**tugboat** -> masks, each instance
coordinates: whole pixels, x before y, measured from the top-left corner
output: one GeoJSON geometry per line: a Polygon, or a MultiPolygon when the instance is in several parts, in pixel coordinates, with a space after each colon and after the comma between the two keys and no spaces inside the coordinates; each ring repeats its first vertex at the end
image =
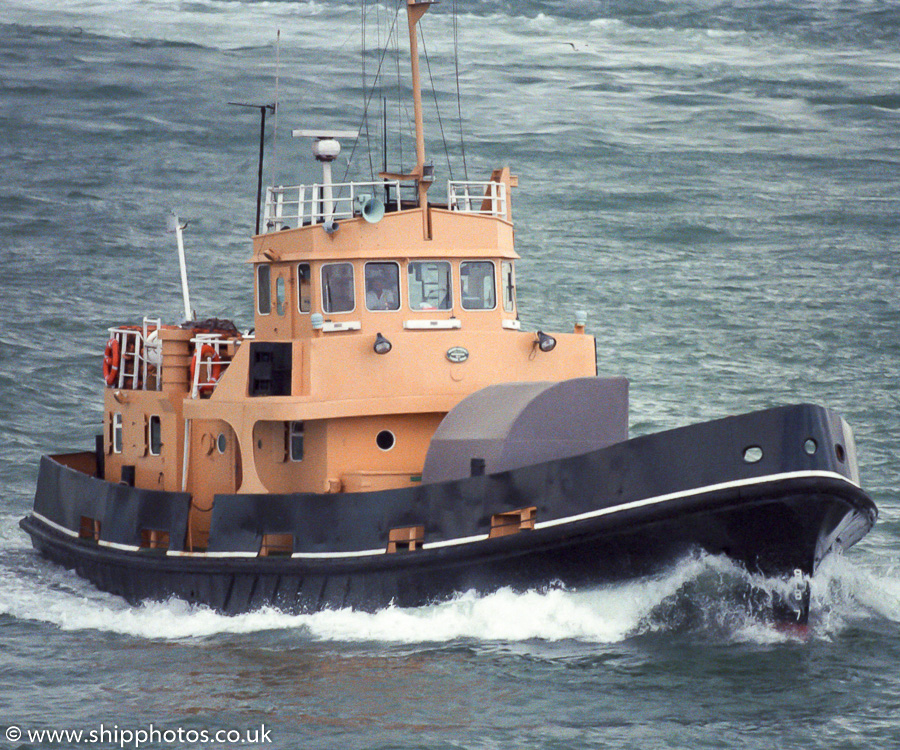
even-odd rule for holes
{"type": "Polygon", "coordinates": [[[323,170],[322,184],[267,188],[263,223],[253,238],[254,333],[220,320],[167,325],[157,318],[111,328],[103,359],[104,425],[94,450],[42,457],[33,510],[20,524],[41,554],[131,602],[175,596],[232,614],[272,605],[289,611],[422,605],[466,591],[584,586],[658,571],[694,549],[730,556],[752,571],[797,580],[796,597],[774,605],[802,624],[809,614],[808,580],[829,551],[849,548],[873,527],[878,510],[861,487],[852,430],[836,413],[814,404],[785,406],[633,438],[628,435],[628,382],[622,377],[598,377],[595,344],[581,313],[568,334],[522,330],[517,310],[511,194],[518,182],[507,167],[494,170],[488,180],[449,182],[441,193],[426,159],[416,30],[430,0],[407,0],[416,137],[416,167],[408,173],[381,173],[377,182],[333,183],[330,169],[344,139],[358,135],[326,129],[293,133],[310,140],[323,170]]]}

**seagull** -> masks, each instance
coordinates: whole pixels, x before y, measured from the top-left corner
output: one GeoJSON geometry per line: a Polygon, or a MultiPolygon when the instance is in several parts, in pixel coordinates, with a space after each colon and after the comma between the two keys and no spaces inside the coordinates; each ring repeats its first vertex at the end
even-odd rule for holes
{"type": "Polygon", "coordinates": [[[579,52],[584,52],[597,53],[596,47],[583,42],[576,42],[568,41],[564,43],[571,45],[574,51],[579,52]]]}

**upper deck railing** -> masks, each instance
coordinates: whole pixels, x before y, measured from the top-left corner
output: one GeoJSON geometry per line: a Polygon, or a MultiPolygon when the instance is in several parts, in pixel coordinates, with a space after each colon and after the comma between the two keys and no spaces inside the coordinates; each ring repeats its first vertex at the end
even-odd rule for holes
{"type": "Polygon", "coordinates": [[[363,206],[370,198],[386,196],[385,206],[388,211],[401,210],[401,184],[397,181],[333,183],[329,186],[320,184],[271,187],[267,189],[262,234],[292,227],[324,223],[330,219],[339,220],[361,215],[363,206]],[[332,211],[328,212],[327,187],[331,188],[332,211]]]}
{"type": "Polygon", "coordinates": [[[507,199],[505,183],[492,181],[448,181],[448,206],[450,210],[473,214],[492,216],[502,218],[507,218],[507,199]]]}
{"type": "MultiPolygon", "coordinates": [[[[398,180],[397,181],[331,183],[331,209],[330,213],[326,186],[322,184],[271,187],[267,188],[262,233],[308,225],[323,224],[329,220],[350,219],[361,215],[368,199],[385,197],[385,211],[399,211],[405,204],[408,208],[410,203],[401,199],[403,189],[413,192],[408,197],[415,202],[414,185],[401,184],[398,180]]],[[[505,183],[490,181],[448,181],[447,208],[453,212],[507,218],[507,191],[505,183]]]]}

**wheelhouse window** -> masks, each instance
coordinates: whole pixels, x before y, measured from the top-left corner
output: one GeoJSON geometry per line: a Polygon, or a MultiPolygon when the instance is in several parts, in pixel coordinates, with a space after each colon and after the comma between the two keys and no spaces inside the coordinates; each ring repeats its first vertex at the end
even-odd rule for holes
{"type": "Polygon", "coordinates": [[[277,275],[275,287],[276,295],[276,311],[279,316],[284,316],[287,310],[286,289],[285,278],[281,275],[277,275]]]}
{"type": "Polygon", "coordinates": [[[309,312],[311,307],[311,271],[309,263],[300,263],[297,268],[298,286],[298,307],[300,312],[309,312]]]}
{"type": "Polygon", "coordinates": [[[112,447],[114,453],[121,453],[123,449],[123,417],[121,413],[114,413],[112,423],[112,447]]]}
{"type": "Polygon", "coordinates": [[[399,267],[397,263],[391,262],[373,262],[365,264],[366,306],[368,310],[379,311],[398,310],[400,306],[399,283],[399,267]]]}
{"type": "Polygon", "coordinates": [[[414,310],[447,310],[452,308],[451,266],[449,262],[441,261],[411,261],[408,266],[408,279],[409,301],[410,308],[414,310]]]}
{"type": "Polygon", "coordinates": [[[258,311],[260,315],[268,315],[271,311],[271,270],[269,264],[260,264],[257,268],[257,289],[258,311]]]}
{"type": "Polygon", "coordinates": [[[472,310],[487,310],[495,308],[496,304],[495,279],[494,263],[490,261],[465,261],[460,263],[460,278],[463,309],[472,310]]]}
{"type": "Polygon", "coordinates": [[[158,456],[161,452],[162,443],[161,424],[161,419],[159,415],[155,415],[150,417],[148,424],[148,445],[150,455],[158,456]]]}
{"type": "Polygon", "coordinates": [[[355,307],[355,293],[353,267],[352,263],[334,263],[323,265],[322,270],[322,283],[323,309],[325,313],[339,313],[352,311],[355,307]]]}
{"type": "Polygon", "coordinates": [[[507,261],[503,261],[501,265],[501,278],[504,312],[512,312],[515,308],[515,295],[514,272],[512,262],[507,261]]]}

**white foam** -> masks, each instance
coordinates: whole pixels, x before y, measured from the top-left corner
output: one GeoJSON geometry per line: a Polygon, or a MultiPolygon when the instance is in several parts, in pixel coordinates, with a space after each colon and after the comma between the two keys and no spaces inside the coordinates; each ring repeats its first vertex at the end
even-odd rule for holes
{"type": "MultiPolygon", "coordinates": [[[[751,613],[746,598],[748,590],[770,594],[789,585],[785,581],[752,576],[727,558],[704,555],[688,556],[664,574],[577,591],[560,588],[519,593],[504,589],[488,595],[462,594],[450,601],[417,608],[388,607],[374,613],[345,609],[298,615],[267,609],[237,616],[224,616],[206,607],[175,600],[131,606],[118,597],[101,592],[74,574],[39,558],[25,546],[16,524],[9,518],[0,523],[0,613],[20,620],[46,623],[66,631],[92,630],[152,639],[182,639],[271,631],[294,631],[300,639],[343,642],[446,643],[462,640],[515,642],[572,640],[588,643],[615,643],[642,634],[687,628],[713,632],[730,640],[766,643],[784,637],[751,613]]],[[[852,560],[836,554],[826,559],[811,583],[813,636],[828,638],[853,623],[870,618],[900,623],[900,563],[869,554],[852,560]]]]}
{"type": "MultiPolygon", "coordinates": [[[[753,617],[721,594],[736,582],[747,581],[770,591],[781,583],[751,577],[727,559],[704,556],[688,558],[664,575],[599,587],[585,591],[568,591],[561,588],[520,593],[505,589],[489,595],[463,594],[451,601],[418,608],[388,607],[372,614],[348,609],[296,615],[268,609],[237,616],[223,616],[204,606],[189,605],[176,599],[131,607],[119,598],[99,592],[67,571],[50,566],[23,553],[24,564],[18,572],[6,567],[0,575],[0,612],[18,619],[45,622],[66,631],[94,630],[143,638],[173,640],[270,631],[295,631],[301,639],[344,642],[447,643],[461,640],[517,642],[574,640],[589,643],[615,643],[640,634],[679,626],[668,613],[684,607],[703,610],[702,627],[713,627],[734,641],[770,642],[786,637],[753,617]]],[[[837,558],[826,566],[813,582],[813,619],[821,637],[828,637],[850,620],[869,614],[900,622],[900,584],[837,558]]]]}
{"type": "Polygon", "coordinates": [[[300,3],[244,3],[227,0],[206,0],[185,6],[162,0],[31,0],[21,1],[4,8],[7,21],[27,26],[38,25],[97,34],[113,38],[162,40],[189,44],[200,43],[209,47],[231,48],[274,44],[276,28],[283,26],[287,35],[298,42],[313,32],[320,41],[330,19],[358,15],[358,8],[351,4],[306,2],[300,3]],[[303,34],[293,32],[303,27],[303,34]]]}
{"type": "Polygon", "coordinates": [[[417,608],[388,607],[372,614],[343,608],[298,616],[269,609],[231,617],[174,599],[131,607],[118,598],[98,591],[72,574],[38,563],[38,569],[23,577],[4,570],[0,600],[0,612],[20,619],[47,623],[68,631],[95,630],[146,638],[179,639],[276,630],[295,630],[305,637],[326,641],[380,641],[398,643],[448,642],[460,639],[517,641],[575,639],[601,643],[623,640],[666,591],[676,586],[674,580],[621,585],[584,592],[569,592],[561,589],[517,594],[507,589],[482,597],[470,592],[448,602],[417,608]]]}
{"type": "Polygon", "coordinates": [[[832,555],[823,562],[812,584],[812,604],[814,611],[818,611],[823,624],[829,630],[839,630],[848,621],[873,617],[893,623],[900,623],[900,579],[897,575],[900,567],[895,562],[873,567],[857,565],[841,555],[832,555]]]}

